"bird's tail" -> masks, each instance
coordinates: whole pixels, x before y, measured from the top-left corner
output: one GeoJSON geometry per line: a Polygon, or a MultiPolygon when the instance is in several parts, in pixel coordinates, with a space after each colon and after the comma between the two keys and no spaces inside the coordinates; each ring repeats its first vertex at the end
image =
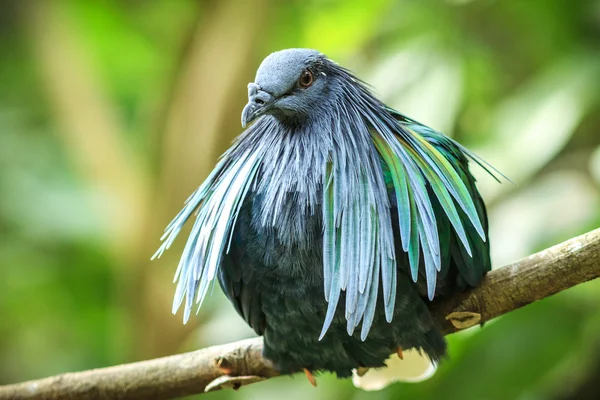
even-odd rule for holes
{"type": "Polygon", "coordinates": [[[353,380],[355,386],[364,390],[371,391],[380,390],[397,381],[404,382],[417,382],[428,379],[435,373],[437,366],[426,354],[415,349],[409,349],[402,353],[402,360],[396,353],[386,360],[386,367],[374,369],[362,370],[353,370],[353,380]]]}

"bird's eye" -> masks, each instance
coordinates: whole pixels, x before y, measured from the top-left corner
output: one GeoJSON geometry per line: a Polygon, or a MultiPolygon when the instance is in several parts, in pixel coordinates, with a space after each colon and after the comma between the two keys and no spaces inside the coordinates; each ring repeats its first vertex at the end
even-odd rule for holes
{"type": "Polygon", "coordinates": [[[303,88],[307,88],[311,86],[312,85],[314,80],[314,76],[312,72],[308,69],[307,69],[302,72],[302,73],[298,81],[299,86],[303,88]]]}

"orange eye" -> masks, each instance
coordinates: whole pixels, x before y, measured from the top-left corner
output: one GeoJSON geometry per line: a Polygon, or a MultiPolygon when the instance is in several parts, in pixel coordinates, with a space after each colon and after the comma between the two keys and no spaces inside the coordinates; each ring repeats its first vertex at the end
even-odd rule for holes
{"type": "Polygon", "coordinates": [[[311,86],[314,80],[314,76],[312,72],[308,69],[307,69],[302,72],[302,73],[298,81],[299,86],[303,88],[307,88],[311,86]]]}

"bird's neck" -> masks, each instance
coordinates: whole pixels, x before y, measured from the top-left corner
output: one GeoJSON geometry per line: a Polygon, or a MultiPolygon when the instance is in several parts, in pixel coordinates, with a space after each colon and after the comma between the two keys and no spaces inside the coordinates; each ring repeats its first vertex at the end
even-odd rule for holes
{"type": "Polygon", "coordinates": [[[262,145],[268,148],[263,158],[254,192],[256,205],[254,215],[255,226],[267,228],[275,228],[284,242],[295,242],[305,236],[305,221],[308,217],[320,214],[319,207],[322,191],[322,174],[331,148],[330,139],[313,125],[288,125],[271,116],[271,123],[276,125],[260,138],[262,145]]]}

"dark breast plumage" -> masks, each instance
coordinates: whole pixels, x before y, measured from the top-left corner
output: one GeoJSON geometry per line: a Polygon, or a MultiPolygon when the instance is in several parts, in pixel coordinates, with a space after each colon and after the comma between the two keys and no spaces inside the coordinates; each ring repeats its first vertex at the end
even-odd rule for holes
{"type": "MultiPolygon", "coordinates": [[[[392,323],[386,322],[383,307],[378,308],[368,337],[365,341],[361,340],[359,330],[350,336],[347,332],[343,305],[346,301],[342,295],[333,322],[323,339],[318,339],[328,306],[323,294],[322,228],[320,211],[304,222],[305,234],[302,240],[292,244],[284,244],[278,238],[278,228],[261,228],[256,219],[262,208],[261,198],[250,194],[245,201],[235,226],[230,251],[224,257],[218,278],[222,288],[239,313],[259,335],[264,335],[265,347],[264,355],[273,362],[283,372],[296,372],[304,369],[333,371],[340,377],[349,377],[352,369],[360,367],[382,367],[386,359],[400,347],[407,349],[416,347],[424,350],[432,360],[438,360],[445,352],[445,342],[434,324],[423,300],[409,276],[402,272],[398,274],[397,306],[392,323]]],[[[291,201],[284,206],[294,208],[291,201]]]]}

